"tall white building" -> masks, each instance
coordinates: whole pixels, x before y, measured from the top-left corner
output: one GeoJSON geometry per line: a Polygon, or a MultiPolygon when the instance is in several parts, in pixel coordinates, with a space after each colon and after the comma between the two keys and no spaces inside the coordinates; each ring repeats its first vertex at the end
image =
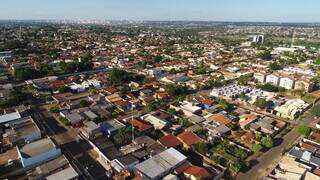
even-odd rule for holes
{"type": "Polygon", "coordinates": [[[264,35],[257,35],[253,36],[253,42],[263,44],[264,42],[264,35]]]}

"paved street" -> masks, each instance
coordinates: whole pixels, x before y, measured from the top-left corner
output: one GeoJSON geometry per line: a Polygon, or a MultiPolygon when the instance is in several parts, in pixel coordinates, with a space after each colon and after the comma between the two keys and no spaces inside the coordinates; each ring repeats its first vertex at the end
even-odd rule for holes
{"type": "Polygon", "coordinates": [[[282,155],[282,152],[296,142],[302,136],[298,133],[298,129],[299,125],[309,125],[313,123],[315,121],[317,121],[314,116],[308,113],[307,114],[307,115],[299,121],[298,125],[294,127],[291,131],[284,136],[282,142],[278,142],[281,143],[275,147],[274,147],[267,152],[265,153],[257,159],[256,165],[251,168],[248,172],[244,173],[240,173],[237,177],[238,180],[255,180],[260,179],[266,176],[269,172],[269,171],[273,169],[276,164],[277,161],[279,161],[282,155]]]}
{"type": "Polygon", "coordinates": [[[79,138],[76,129],[67,129],[54,119],[44,108],[40,106],[32,109],[32,115],[34,119],[39,126],[45,136],[46,135],[52,137],[61,148],[66,156],[71,162],[75,166],[80,170],[83,175],[83,179],[108,179],[106,176],[106,172],[104,168],[95,160],[90,156],[89,157],[88,151],[92,148],[86,141],[79,138]]]}

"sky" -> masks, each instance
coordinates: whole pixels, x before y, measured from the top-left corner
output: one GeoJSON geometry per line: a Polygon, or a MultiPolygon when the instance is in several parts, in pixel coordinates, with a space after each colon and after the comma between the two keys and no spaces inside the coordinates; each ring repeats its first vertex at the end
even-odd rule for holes
{"type": "Polygon", "coordinates": [[[320,0],[1,0],[0,7],[0,19],[16,19],[20,20],[47,19],[89,20],[181,20],[219,21],[248,21],[271,22],[320,22],[320,0]]]}

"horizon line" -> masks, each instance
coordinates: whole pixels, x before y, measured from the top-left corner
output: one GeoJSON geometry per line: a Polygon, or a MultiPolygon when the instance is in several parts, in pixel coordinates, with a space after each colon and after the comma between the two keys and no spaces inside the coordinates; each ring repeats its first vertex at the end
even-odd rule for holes
{"type": "Polygon", "coordinates": [[[113,21],[117,22],[123,21],[142,22],[208,22],[227,23],[272,23],[285,24],[289,23],[300,24],[320,24],[320,20],[319,22],[305,21],[279,21],[262,21],[238,20],[150,20],[146,19],[144,20],[116,19],[66,19],[68,18],[64,19],[58,18],[57,19],[51,18],[45,18],[25,19],[16,19],[4,18],[0,18],[0,21],[72,21],[76,22],[83,21],[113,21]]]}

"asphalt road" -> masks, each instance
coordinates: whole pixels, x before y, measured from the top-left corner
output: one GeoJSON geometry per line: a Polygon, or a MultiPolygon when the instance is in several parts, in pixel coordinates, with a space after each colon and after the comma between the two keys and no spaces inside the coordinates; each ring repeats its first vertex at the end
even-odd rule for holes
{"type": "Polygon", "coordinates": [[[239,180],[257,180],[261,179],[269,174],[270,171],[276,166],[278,161],[280,160],[282,156],[282,152],[287,148],[289,147],[301,138],[301,136],[298,132],[298,129],[299,125],[309,125],[318,120],[312,115],[308,113],[305,117],[300,119],[297,126],[296,126],[289,132],[283,137],[282,142],[280,141],[277,145],[266,152],[257,159],[255,163],[257,163],[257,164],[253,166],[250,170],[244,173],[240,173],[237,177],[236,179],[239,180]]]}
{"type": "Polygon", "coordinates": [[[86,141],[79,138],[75,129],[67,129],[58,122],[43,108],[40,106],[32,109],[31,113],[36,123],[37,123],[43,134],[52,137],[61,148],[63,152],[73,165],[78,169],[78,173],[82,174],[82,179],[95,179],[99,180],[108,179],[106,175],[106,171],[102,165],[100,164],[88,154],[88,150],[92,148],[86,141]]]}

